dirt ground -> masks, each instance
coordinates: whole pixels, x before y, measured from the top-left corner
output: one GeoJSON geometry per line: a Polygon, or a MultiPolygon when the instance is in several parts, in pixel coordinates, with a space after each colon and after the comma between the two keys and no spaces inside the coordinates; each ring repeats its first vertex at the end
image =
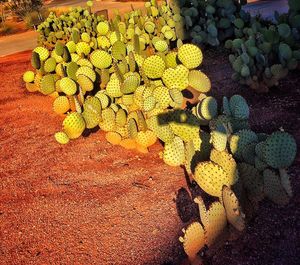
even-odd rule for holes
{"type": "MultiPolygon", "coordinates": [[[[188,189],[182,168],[167,167],[159,158],[160,145],[156,144],[149,154],[141,154],[118,147],[113,147],[105,140],[103,132],[96,132],[72,142],[66,146],[59,146],[52,135],[60,129],[62,118],[52,112],[52,100],[39,94],[31,94],[25,90],[21,80],[22,73],[30,67],[30,52],[25,52],[17,55],[0,58],[0,81],[1,85],[0,104],[0,264],[109,264],[146,265],[151,264],[170,265],[181,264],[185,256],[181,245],[178,240],[182,228],[199,216],[188,208],[190,201],[184,189],[188,189]]],[[[203,264],[222,265],[226,264],[237,265],[298,265],[300,249],[297,240],[300,236],[299,209],[300,196],[299,155],[297,161],[290,170],[295,195],[288,206],[281,208],[267,201],[261,204],[259,213],[249,224],[245,232],[236,241],[229,241],[214,254],[205,255],[203,264]]],[[[255,95],[251,90],[241,87],[230,79],[231,71],[224,50],[205,52],[203,70],[212,79],[213,87],[212,94],[220,98],[224,95],[239,93],[246,97],[251,107],[251,122],[255,131],[270,132],[282,127],[294,135],[300,147],[299,115],[300,103],[300,76],[295,73],[281,83],[279,88],[266,95],[255,95]]]]}

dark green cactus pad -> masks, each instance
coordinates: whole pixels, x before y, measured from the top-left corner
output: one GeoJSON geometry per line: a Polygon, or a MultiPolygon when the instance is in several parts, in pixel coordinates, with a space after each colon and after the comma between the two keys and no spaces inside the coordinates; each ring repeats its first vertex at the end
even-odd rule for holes
{"type": "Polygon", "coordinates": [[[269,136],[265,142],[264,147],[264,161],[270,166],[274,168],[286,168],[290,166],[293,162],[295,158],[297,150],[295,139],[289,134],[285,132],[279,131],[273,133],[269,136]]]}
{"type": "Polygon", "coordinates": [[[249,109],[248,105],[246,101],[242,96],[238,95],[235,95],[231,97],[229,103],[231,113],[234,118],[243,120],[249,118],[249,109]]]}
{"type": "Polygon", "coordinates": [[[256,143],[251,143],[247,145],[243,148],[242,153],[242,157],[245,162],[249,164],[254,165],[255,163],[255,158],[256,152],[255,154],[256,143]]]}
{"type": "Polygon", "coordinates": [[[264,185],[264,190],[267,198],[279,205],[282,206],[286,205],[289,201],[289,197],[282,184],[279,175],[274,171],[269,169],[265,169],[263,173],[264,185]]]}
{"type": "Polygon", "coordinates": [[[40,58],[38,53],[33,51],[32,54],[31,63],[33,67],[33,68],[37,69],[37,70],[41,68],[41,63],[40,58]]]}
{"type": "Polygon", "coordinates": [[[250,200],[251,201],[256,202],[261,201],[264,197],[264,184],[262,175],[259,172],[255,167],[249,164],[245,163],[240,163],[238,164],[239,176],[242,181],[244,187],[250,200]]]}

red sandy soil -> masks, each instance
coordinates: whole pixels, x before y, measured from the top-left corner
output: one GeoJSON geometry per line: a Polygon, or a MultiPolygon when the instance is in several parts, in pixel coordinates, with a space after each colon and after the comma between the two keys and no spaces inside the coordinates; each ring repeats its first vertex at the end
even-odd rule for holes
{"type": "MultiPolygon", "coordinates": [[[[52,110],[52,99],[39,94],[26,92],[21,79],[22,73],[30,67],[30,52],[25,52],[16,55],[0,58],[0,81],[1,85],[0,106],[0,264],[102,264],[148,265],[153,264],[180,264],[185,257],[182,247],[178,240],[182,228],[199,217],[189,198],[182,188],[188,189],[182,169],[169,167],[161,161],[158,154],[162,147],[157,143],[148,154],[141,154],[108,144],[102,132],[91,133],[88,137],[82,137],[65,146],[56,143],[53,134],[61,128],[62,117],[55,115],[52,110]]],[[[263,202],[259,212],[249,224],[245,232],[235,241],[229,241],[215,253],[204,256],[204,264],[222,265],[226,264],[235,265],[298,265],[300,249],[296,243],[299,238],[299,206],[300,200],[299,157],[290,170],[295,194],[288,206],[281,208],[267,201],[263,202]]],[[[240,93],[246,97],[251,107],[251,122],[255,130],[269,132],[282,126],[289,132],[293,133],[300,144],[299,115],[299,85],[300,77],[294,74],[280,84],[280,88],[267,95],[256,95],[249,89],[241,87],[230,80],[231,70],[223,51],[213,52],[206,52],[203,71],[211,77],[215,94],[219,98],[225,94],[240,93]]]]}

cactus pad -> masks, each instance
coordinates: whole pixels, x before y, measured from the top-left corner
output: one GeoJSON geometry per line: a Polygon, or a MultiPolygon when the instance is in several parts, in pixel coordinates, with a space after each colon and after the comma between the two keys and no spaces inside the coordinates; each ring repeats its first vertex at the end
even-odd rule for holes
{"type": "Polygon", "coordinates": [[[184,236],[179,238],[179,239],[183,244],[184,250],[185,252],[188,256],[191,261],[193,261],[196,257],[198,252],[204,247],[205,243],[204,231],[202,225],[198,222],[194,222],[188,226],[186,230],[182,230],[184,231],[184,236]]]}
{"type": "Polygon", "coordinates": [[[268,198],[275,203],[281,206],[282,206],[286,205],[289,201],[289,197],[287,193],[281,183],[279,175],[274,171],[269,169],[265,169],[263,173],[264,186],[264,190],[267,198],[268,198]]]}
{"type": "Polygon", "coordinates": [[[104,69],[109,67],[110,66],[112,62],[112,58],[110,54],[109,55],[106,51],[100,50],[95,50],[90,56],[90,60],[92,64],[96,67],[100,69],[104,69]]]}
{"type": "Polygon", "coordinates": [[[191,70],[189,73],[188,78],[189,86],[202,93],[207,93],[211,88],[211,83],[209,78],[203,72],[196,70],[191,70]]]}
{"type": "Polygon", "coordinates": [[[67,77],[65,77],[60,80],[60,87],[62,91],[63,92],[67,95],[74,95],[76,93],[77,89],[76,83],[71,79],[67,77]]]}
{"type": "Polygon", "coordinates": [[[63,132],[56,132],[54,136],[57,142],[61,144],[67,144],[69,142],[69,138],[67,134],[63,132]]]}
{"type": "Polygon", "coordinates": [[[181,65],[177,65],[175,69],[171,68],[166,69],[163,74],[162,79],[164,83],[169,89],[176,88],[180,90],[184,90],[188,85],[188,77],[189,73],[188,69],[185,66],[181,65]]]}
{"type": "Polygon", "coordinates": [[[222,192],[222,201],[225,209],[228,222],[238,230],[240,231],[244,230],[245,226],[245,215],[242,211],[241,207],[238,200],[236,196],[232,190],[226,186],[224,186],[222,192]]]}
{"type": "Polygon", "coordinates": [[[35,76],[34,72],[30,71],[26,71],[23,75],[23,78],[24,82],[29,83],[33,82],[35,78],[35,76]]]}
{"type": "Polygon", "coordinates": [[[53,103],[53,108],[54,112],[58,114],[62,114],[66,112],[70,109],[70,104],[68,98],[65,96],[60,96],[56,98],[53,103]]]}
{"type": "Polygon", "coordinates": [[[178,50],[178,58],[182,63],[183,65],[189,69],[193,69],[198,67],[202,62],[203,57],[201,49],[195,45],[191,44],[183,44],[178,50]]]}
{"type": "Polygon", "coordinates": [[[81,114],[75,112],[70,114],[64,119],[63,124],[63,131],[67,134],[70,139],[74,139],[80,137],[83,132],[85,128],[85,123],[83,118],[81,115],[81,114]]]}
{"type": "Polygon", "coordinates": [[[163,159],[165,163],[171,166],[179,166],[184,164],[185,160],[185,151],[184,144],[181,138],[175,136],[172,142],[168,143],[165,144],[163,154],[163,159]]]}
{"type": "Polygon", "coordinates": [[[214,202],[210,205],[209,209],[206,214],[208,224],[204,227],[205,233],[205,239],[206,243],[208,246],[212,246],[222,234],[227,225],[226,214],[225,210],[223,206],[220,202],[214,202]]]}
{"type": "Polygon", "coordinates": [[[145,59],[142,66],[146,76],[153,79],[162,77],[166,66],[164,61],[160,56],[156,55],[153,55],[145,59]]]}
{"type": "Polygon", "coordinates": [[[222,189],[223,185],[227,185],[228,186],[230,185],[230,181],[224,169],[217,164],[213,162],[202,162],[197,165],[195,169],[194,178],[198,185],[207,193],[213,196],[220,197],[222,194],[222,189]]]}
{"type": "Polygon", "coordinates": [[[274,168],[285,168],[290,166],[295,158],[297,149],[296,143],[293,137],[289,134],[285,132],[283,132],[277,131],[279,132],[275,132],[270,136],[269,136],[265,142],[264,147],[264,159],[266,163],[270,166],[274,168]]]}
{"type": "Polygon", "coordinates": [[[216,149],[212,149],[210,155],[210,160],[221,166],[226,173],[229,180],[229,185],[232,185],[236,183],[238,179],[238,176],[237,165],[231,154],[230,154],[226,151],[217,151],[216,149]]]}

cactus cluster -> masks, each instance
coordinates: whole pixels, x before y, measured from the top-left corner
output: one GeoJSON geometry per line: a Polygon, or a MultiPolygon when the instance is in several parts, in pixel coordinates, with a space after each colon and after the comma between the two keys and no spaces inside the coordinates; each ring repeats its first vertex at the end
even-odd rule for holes
{"type": "MultiPolygon", "coordinates": [[[[237,94],[228,99],[224,97],[221,106],[214,97],[207,95],[211,88],[211,83],[206,74],[199,70],[203,57],[202,51],[197,45],[180,41],[182,30],[182,17],[173,13],[171,7],[164,2],[159,7],[154,0],[145,4],[147,14],[143,16],[141,11],[133,11],[121,17],[117,14],[111,21],[96,17],[87,9],[74,8],[55,20],[48,19],[40,28],[42,42],[33,50],[31,62],[35,71],[26,71],[23,76],[28,91],[33,92],[37,91],[53,98],[53,111],[63,117],[62,129],[53,136],[59,144],[65,144],[80,137],[85,131],[98,127],[105,132],[105,138],[109,143],[145,153],[158,139],[165,145],[160,157],[170,166],[183,166],[205,193],[219,199],[207,208],[200,197],[196,199],[200,211],[201,223],[196,222],[189,226],[181,240],[189,257],[194,260],[197,253],[204,245],[212,246],[229,224],[239,230],[243,230],[245,223],[245,213],[249,205],[254,206],[265,197],[284,206],[292,195],[291,185],[287,169],[293,162],[296,152],[296,144],[294,138],[286,132],[279,131],[270,135],[252,132],[249,125],[249,108],[245,99],[237,94]],[[196,103],[185,104],[184,92],[187,88],[198,92],[196,103]],[[47,35],[54,35],[63,29],[63,33],[51,40],[42,39],[47,35]]],[[[225,8],[233,1],[219,1],[213,1],[225,8]]],[[[283,59],[287,60],[286,51],[282,50],[283,59]]],[[[89,0],[88,7],[93,4],[89,0]]]]}
{"type": "Polygon", "coordinates": [[[241,6],[247,3],[247,1],[221,0],[211,0],[207,1],[203,0],[195,0],[191,1],[183,0],[178,0],[172,6],[175,13],[180,13],[183,18],[183,20],[186,30],[185,38],[191,39],[192,43],[199,44],[207,44],[211,46],[218,46],[225,40],[232,37],[244,27],[244,20],[249,18],[248,14],[241,10],[241,6]]]}
{"type": "Polygon", "coordinates": [[[300,14],[299,1],[295,0],[289,0],[289,13],[280,15],[275,11],[275,22],[267,22],[257,17],[250,18],[244,25],[239,32],[235,32],[235,39],[225,41],[225,47],[231,50],[232,54],[228,57],[234,71],[232,78],[236,81],[249,86],[256,91],[261,93],[268,92],[269,88],[274,86],[278,86],[278,81],[288,75],[289,71],[297,69],[300,58],[300,14]]]}
{"type": "MultiPolygon", "coordinates": [[[[199,119],[193,114],[185,110],[181,110],[185,100],[182,91],[191,87],[204,97],[211,87],[210,79],[198,69],[204,57],[200,48],[192,44],[184,44],[178,40],[176,49],[171,49],[171,43],[177,40],[175,24],[168,22],[172,16],[169,6],[164,3],[160,7],[153,1],[145,4],[149,16],[141,16],[141,11],[137,12],[133,11],[124,16],[130,19],[125,23],[118,15],[111,23],[105,20],[98,22],[96,27],[99,34],[98,38],[102,38],[99,47],[93,43],[86,32],[82,32],[77,41],[71,36],[71,40],[63,41],[57,39],[52,49],[46,48],[47,44],[34,48],[32,55],[32,65],[36,72],[26,71],[23,76],[28,91],[33,92],[38,91],[53,98],[53,109],[55,113],[64,116],[61,130],[55,134],[55,139],[62,144],[66,144],[71,140],[80,137],[84,131],[98,127],[105,132],[107,141],[115,145],[144,152],[159,139],[165,143],[162,159],[169,165],[176,166],[186,163],[186,143],[190,142],[195,150],[199,150],[201,142],[199,131],[200,127],[199,119]],[[157,26],[157,20],[165,24],[160,30],[157,26]],[[114,27],[124,25],[124,33],[114,27]],[[144,36],[148,37],[149,43],[145,42],[144,36]]],[[[73,14],[74,8],[69,12],[73,14]]]]}
{"type": "Polygon", "coordinates": [[[221,0],[193,1],[179,0],[172,6],[174,13],[180,13],[182,17],[182,21],[187,31],[184,37],[194,43],[201,45],[218,46],[223,43],[231,52],[229,59],[234,71],[232,78],[244,85],[249,86],[257,92],[261,93],[268,92],[269,88],[278,85],[278,81],[286,77],[289,71],[297,69],[300,58],[300,11],[298,0],[289,0],[289,13],[280,15],[275,11],[275,22],[263,20],[261,17],[252,17],[240,8],[248,1],[221,0]]]}
{"type": "Polygon", "coordinates": [[[91,12],[92,1],[89,1],[91,4],[85,8],[80,7],[72,8],[68,11],[57,17],[55,13],[51,12],[46,20],[38,26],[39,38],[39,44],[49,49],[53,49],[57,42],[66,43],[71,42],[76,44],[82,42],[86,43],[92,49],[110,49],[113,43],[118,39],[125,43],[133,43],[134,39],[139,39],[139,43],[141,51],[145,51],[148,45],[161,52],[165,52],[171,42],[177,41],[177,36],[181,36],[183,31],[181,20],[182,16],[174,14],[169,6],[163,1],[161,5],[157,5],[156,1],[146,2],[145,5],[146,12],[143,13],[141,9],[131,11],[120,16],[119,12],[115,10],[115,16],[108,22],[104,16],[99,16],[91,12]]]}
{"type": "MultiPolygon", "coordinates": [[[[297,68],[300,57],[300,46],[299,42],[300,32],[297,28],[293,28],[288,22],[288,19],[283,16],[277,16],[278,23],[267,26],[264,26],[263,23],[256,18],[251,18],[251,26],[244,28],[242,34],[233,40],[227,40],[224,46],[234,52],[228,57],[234,71],[232,77],[233,79],[249,86],[257,92],[268,92],[269,87],[277,86],[279,80],[287,76],[288,72],[297,68]]],[[[298,18],[300,24],[300,15],[298,18]]]]}
{"type": "Polygon", "coordinates": [[[198,197],[194,200],[199,206],[201,223],[195,222],[183,230],[184,234],[180,239],[187,255],[191,261],[196,260],[196,255],[205,245],[209,247],[218,241],[229,224],[239,231],[243,231],[249,213],[257,208],[259,202],[266,198],[282,206],[286,205],[292,196],[292,191],[288,169],[295,159],[297,149],[295,139],[285,131],[277,131],[269,135],[264,133],[256,133],[250,129],[248,120],[249,116],[249,108],[244,98],[237,94],[228,99],[224,96],[222,104],[219,108],[215,98],[207,97],[199,102],[192,111],[199,117],[202,130],[208,125],[211,130],[209,144],[199,150],[209,155],[204,158],[194,152],[190,161],[196,160],[195,164],[190,163],[190,171],[194,180],[206,194],[219,199],[210,205],[207,211],[202,198],[198,197]],[[201,104],[210,98],[209,103],[204,104],[205,108],[201,109],[201,104]],[[203,124],[203,117],[209,117],[203,124]]]}

